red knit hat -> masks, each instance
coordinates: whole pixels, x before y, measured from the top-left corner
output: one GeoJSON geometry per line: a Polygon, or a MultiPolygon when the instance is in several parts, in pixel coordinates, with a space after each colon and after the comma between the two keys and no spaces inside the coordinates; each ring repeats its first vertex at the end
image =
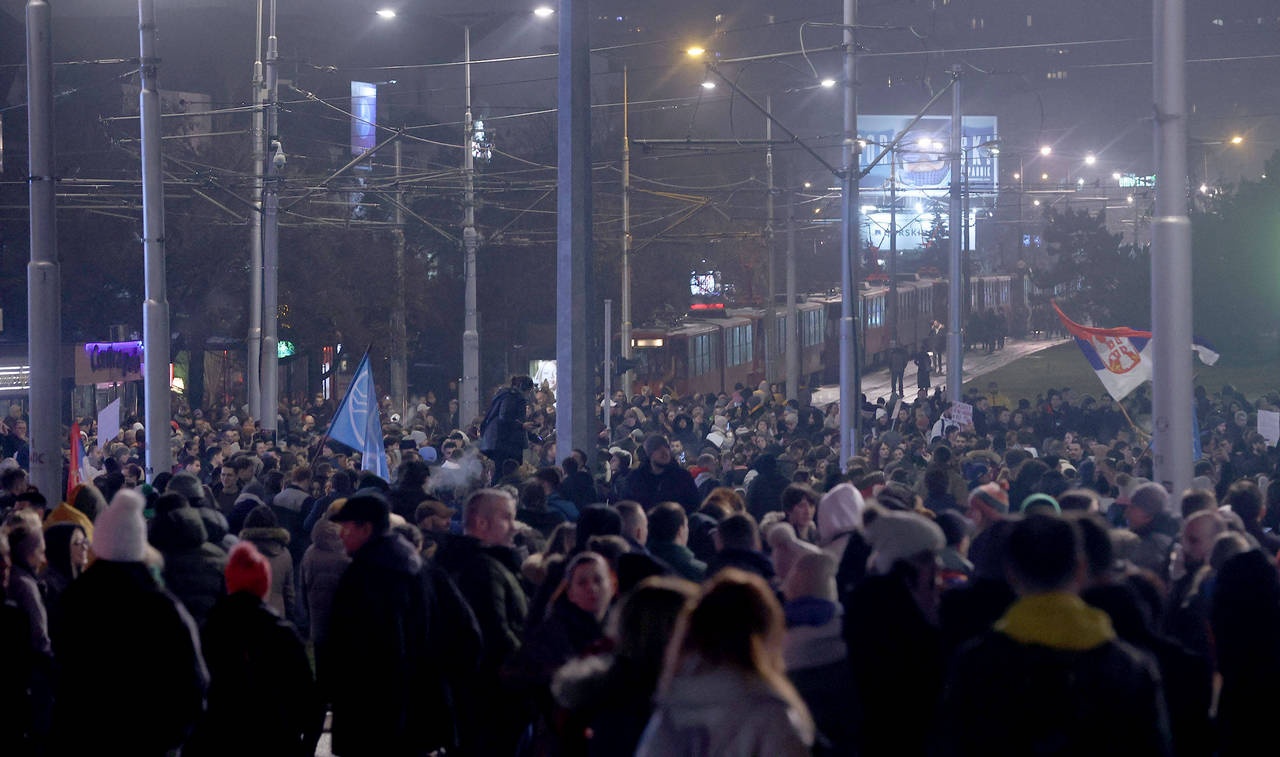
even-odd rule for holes
{"type": "Polygon", "coordinates": [[[270,563],[251,542],[240,541],[232,549],[229,555],[225,574],[227,591],[229,595],[241,591],[245,591],[265,600],[269,592],[271,581],[271,572],[270,563]]]}

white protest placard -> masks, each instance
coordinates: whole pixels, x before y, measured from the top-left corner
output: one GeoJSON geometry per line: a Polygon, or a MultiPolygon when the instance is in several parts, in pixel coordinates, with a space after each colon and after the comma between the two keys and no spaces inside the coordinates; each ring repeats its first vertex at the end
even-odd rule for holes
{"type": "Polygon", "coordinates": [[[951,419],[962,427],[970,427],[973,423],[973,407],[970,403],[957,402],[952,405],[951,412],[951,419]]]}
{"type": "Polygon", "coordinates": [[[1257,413],[1257,431],[1266,439],[1269,446],[1276,446],[1280,439],[1280,412],[1260,410],[1257,413]]]}
{"type": "Polygon", "coordinates": [[[105,407],[98,415],[98,445],[103,448],[120,434],[120,422],[121,400],[117,398],[105,407]]]}

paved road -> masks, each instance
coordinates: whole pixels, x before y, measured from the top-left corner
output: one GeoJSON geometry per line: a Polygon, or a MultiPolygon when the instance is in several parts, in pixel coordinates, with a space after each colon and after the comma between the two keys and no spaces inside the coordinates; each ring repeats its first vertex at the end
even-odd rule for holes
{"type": "MultiPolygon", "coordinates": [[[[1028,355],[1068,341],[1061,339],[1015,340],[1009,339],[1004,348],[988,355],[979,350],[974,350],[965,354],[964,365],[964,377],[966,381],[993,371],[1028,355]]],[[[890,379],[887,369],[878,369],[862,376],[862,390],[872,403],[881,397],[887,398],[890,393],[890,379]]],[[[815,391],[811,401],[813,405],[820,407],[839,400],[839,385],[826,385],[815,391]]],[[[904,380],[907,395],[912,398],[915,393],[915,367],[913,363],[908,365],[904,380]]],[[[945,385],[947,375],[934,373],[932,377],[932,386],[945,385]]]]}

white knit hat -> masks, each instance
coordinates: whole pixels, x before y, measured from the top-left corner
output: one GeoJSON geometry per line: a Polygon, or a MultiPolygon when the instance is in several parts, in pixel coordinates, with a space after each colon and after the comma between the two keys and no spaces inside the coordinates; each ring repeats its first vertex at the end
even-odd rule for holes
{"type": "Polygon", "coordinates": [[[147,543],[146,536],[146,525],[143,517],[144,497],[135,489],[122,489],[114,495],[110,504],[97,518],[94,529],[93,552],[99,559],[116,562],[140,562],[144,560],[147,543]]]}
{"type": "Polygon", "coordinates": [[[946,541],[941,529],[937,524],[925,517],[912,512],[886,512],[881,514],[866,527],[866,535],[873,549],[868,563],[873,572],[883,575],[889,573],[894,563],[899,560],[908,559],[925,552],[939,552],[945,547],[946,541]]]}

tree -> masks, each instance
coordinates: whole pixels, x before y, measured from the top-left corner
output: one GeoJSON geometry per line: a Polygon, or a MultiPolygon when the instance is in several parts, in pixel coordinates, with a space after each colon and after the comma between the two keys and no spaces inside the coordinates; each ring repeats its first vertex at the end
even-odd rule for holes
{"type": "Polygon", "coordinates": [[[1276,296],[1275,282],[1280,280],[1280,228],[1276,221],[1276,209],[1280,204],[1280,152],[1266,162],[1262,181],[1244,181],[1212,208],[1192,215],[1192,257],[1194,328],[1197,335],[1210,341],[1222,352],[1275,353],[1280,343],[1275,325],[1280,321],[1280,298],[1276,296]]]}
{"type": "Polygon", "coordinates": [[[1122,236],[1107,230],[1105,212],[1090,213],[1087,209],[1046,209],[1045,245],[1047,254],[1055,261],[1048,269],[1038,272],[1033,281],[1041,289],[1050,290],[1061,285],[1066,291],[1059,298],[1074,320],[1088,319],[1100,326],[1127,326],[1143,328],[1150,323],[1150,293],[1149,254],[1146,249],[1122,244],[1122,236]]]}

